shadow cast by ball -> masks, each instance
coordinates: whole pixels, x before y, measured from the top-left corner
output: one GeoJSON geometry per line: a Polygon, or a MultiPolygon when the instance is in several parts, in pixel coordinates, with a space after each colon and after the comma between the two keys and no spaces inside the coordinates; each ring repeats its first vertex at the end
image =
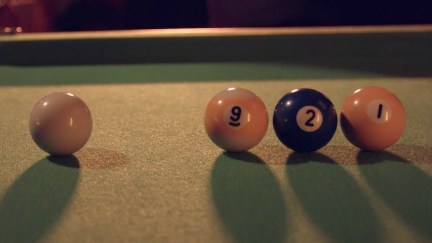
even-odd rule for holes
{"type": "Polygon", "coordinates": [[[260,164],[264,164],[264,162],[261,158],[254,154],[250,152],[224,152],[223,155],[233,160],[235,160],[243,162],[253,163],[260,164]]]}
{"type": "Polygon", "coordinates": [[[257,156],[251,153],[247,152],[245,153],[223,153],[215,160],[211,176],[211,185],[213,200],[218,214],[224,228],[228,230],[236,242],[285,242],[287,227],[287,213],[279,184],[268,166],[257,156]]]}
{"type": "Polygon", "coordinates": [[[35,163],[22,174],[11,186],[0,200],[0,238],[2,242],[35,242],[41,239],[56,223],[60,218],[71,202],[80,178],[79,162],[77,158],[73,156],[63,157],[52,157],[50,156],[35,163]]]}
{"type": "Polygon", "coordinates": [[[55,156],[51,155],[46,158],[46,159],[51,162],[58,165],[63,166],[74,168],[79,168],[81,167],[80,162],[74,155],[64,156],[55,156]]]}
{"type": "Polygon", "coordinates": [[[399,216],[409,227],[419,232],[432,241],[432,178],[414,163],[415,162],[393,153],[385,151],[375,153],[360,151],[357,155],[357,160],[361,172],[375,192],[380,196],[393,212],[399,216]]]}
{"type": "Polygon", "coordinates": [[[361,150],[357,152],[356,156],[356,160],[357,164],[362,165],[373,164],[377,164],[382,163],[388,161],[393,161],[401,163],[410,163],[410,161],[396,154],[392,153],[388,151],[375,151],[377,152],[363,151],[361,150]]]}
{"type": "Polygon", "coordinates": [[[310,162],[317,162],[331,164],[336,164],[336,162],[329,157],[319,152],[305,153],[303,153],[291,152],[288,157],[286,161],[287,165],[291,165],[302,164],[310,162]]]}
{"type": "Polygon", "coordinates": [[[291,185],[295,194],[308,216],[332,241],[339,242],[379,242],[380,225],[374,212],[366,196],[354,179],[344,168],[331,158],[318,152],[308,154],[291,153],[287,158],[286,175],[290,185],[291,185]]]}

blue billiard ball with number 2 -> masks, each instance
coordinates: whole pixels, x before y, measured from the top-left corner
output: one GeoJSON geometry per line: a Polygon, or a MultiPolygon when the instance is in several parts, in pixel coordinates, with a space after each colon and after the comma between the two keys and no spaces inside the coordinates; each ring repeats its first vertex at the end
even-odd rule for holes
{"type": "Polygon", "coordinates": [[[330,99],[314,89],[304,89],[297,89],[292,91],[281,98],[275,107],[273,119],[273,125],[276,135],[283,144],[297,152],[303,153],[312,152],[317,150],[324,146],[330,141],[334,134],[337,126],[337,113],[330,99]]]}

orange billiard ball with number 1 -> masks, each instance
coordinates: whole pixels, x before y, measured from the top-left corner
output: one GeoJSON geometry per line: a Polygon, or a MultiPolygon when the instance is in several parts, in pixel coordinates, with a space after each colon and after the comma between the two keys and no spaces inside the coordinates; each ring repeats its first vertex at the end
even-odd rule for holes
{"type": "Polygon", "coordinates": [[[352,94],[347,97],[343,105],[341,113],[341,124],[342,130],[346,138],[354,145],[363,150],[370,151],[379,151],[391,146],[398,141],[404,130],[406,122],[406,117],[403,105],[396,95],[380,87],[367,87],[357,90],[352,94]]]}
{"type": "Polygon", "coordinates": [[[255,94],[249,90],[238,88],[230,88],[220,92],[213,97],[208,104],[205,113],[205,128],[207,133],[210,138],[216,145],[225,150],[231,152],[243,152],[248,150],[257,145],[263,138],[267,130],[268,124],[268,117],[267,110],[262,100],[255,94]]]}

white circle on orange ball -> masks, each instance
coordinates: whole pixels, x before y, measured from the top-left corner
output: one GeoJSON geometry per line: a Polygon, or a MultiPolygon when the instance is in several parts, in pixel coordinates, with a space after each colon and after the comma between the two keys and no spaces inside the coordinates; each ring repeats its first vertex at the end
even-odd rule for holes
{"type": "Polygon", "coordinates": [[[322,121],[323,120],[321,111],[316,107],[314,106],[304,106],[297,112],[296,119],[297,124],[299,128],[306,132],[313,132],[317,130],[321,127],[322,121]]]}
{"type": "Polygon", "coordinates": [[[367,113],[369,118],[372,122],[379,123],[383,123],[387,122],[391,119],[392,115],[392,110],[391,105],[387,102],[383,100],[373,100],[368,104],[367,109],[367,113]]]}
{"type": "Polygon", "coordinates": [[[224,120],[228,127],[233,128],[233,129],[240,128],[249,122],[251,114],[249,114],[246,108],[246,107],[239,105],[234,105],[226,108],[224,112],[224,120]]]}
{"type": "Polygon", "coordinates": [[[92,130],[92,118],[90,110],[84,102],[78,97],[71,93],[54,92],[48,95],[39,100],[34,106],[31,112],[29,124],[29,129],[32,137],[37,146],[51,155],[70,155],[82,148],[86,143],[90,137],[92,130]]]}

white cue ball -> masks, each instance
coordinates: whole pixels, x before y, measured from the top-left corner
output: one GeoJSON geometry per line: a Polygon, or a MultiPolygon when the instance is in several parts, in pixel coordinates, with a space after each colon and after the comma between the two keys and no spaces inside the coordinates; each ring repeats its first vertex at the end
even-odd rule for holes
{"type": "Polygon", "coordinates": [[[70,155],[82,148],[86,143],[91,135],[92,127],[92,119],[90,111],[86,104],[78,97],[71,93],[54,92],[44,97],[37,102],[31,112],[29,124],[30,133],[35,143],[43,150],[52,155],[70,155]]]}

